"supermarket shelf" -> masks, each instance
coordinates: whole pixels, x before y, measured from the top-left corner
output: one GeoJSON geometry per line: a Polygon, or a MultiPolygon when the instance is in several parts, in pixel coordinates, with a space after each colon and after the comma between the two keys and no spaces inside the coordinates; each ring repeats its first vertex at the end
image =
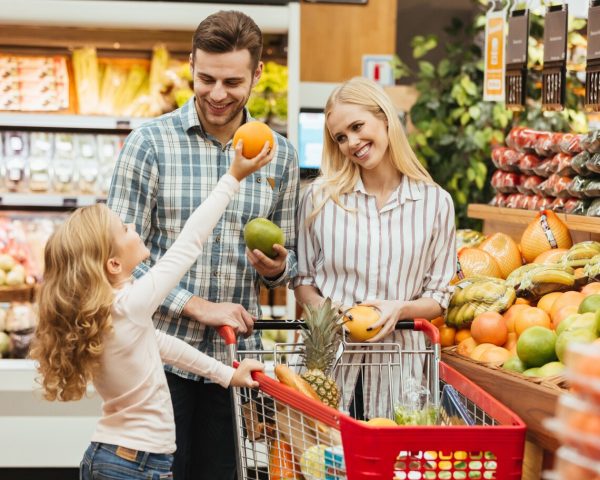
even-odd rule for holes
{"type": "Polygon", "coordinates": [[[21,193],[6,193],[0,192],[0,207],[21,207],[25,208],[29,207],[70,208],[76,208],[91,205],[98,203],[105,203],[107,199],[103,196],[93,195],[73,195],[51,194],[21,193]]]}
{"type": "Polygon", "coordinates": [[[122,130],[126,132],[138,127],[152,119],[148,118],[136,118],[104,116],[62,114],[26,113],[2,113],[0,116],[0,128],[11,128],[16,129],[20,128],[37,129],[58,129],[62,130],[69,129],[94,130],[122,130]]]}
{"type": "MultiPolygon", "coordinates": [[[[534,218],[537,212],[525,210],[517,209],[495,207],[483,204],[469,204],[467,213],[470,218],[506,223],[525,226],[534,218]]],[[[563,214],[556,214],[565,223],[571,231],[575,231],[591,233],[600,233],[600,218],[563,214]]]]}
{"type": "Polygon", "coordinates": [[[193,32],[202,19],[224,8],[242,11],[254,19],[264,33],[285,33],[289,30],[291,17],[289,6],[278,6],[230,4],[208,3],[137,1],[119,1],[118,5],[109,0],[22,0],[18,2],[11,0],[2,0],[2,24],[56,25],[61,26],[130,28],[135,29],[188,30],[193,32]]]}

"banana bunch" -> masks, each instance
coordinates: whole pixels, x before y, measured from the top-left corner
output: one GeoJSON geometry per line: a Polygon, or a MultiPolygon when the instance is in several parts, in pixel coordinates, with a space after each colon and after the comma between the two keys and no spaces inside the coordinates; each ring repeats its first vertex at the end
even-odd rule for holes
{"type": "Polygon", "coordinates": [[[600,253],[591,258],[589,262],[585,265],[584,270],[584,277],[586,277],[588,281],[596,281],[600,280],[600,253]]]}
{"type": "Polygon", "coordinates": [[[468,328],[476,316],[487,311],[493,311],[502,312],[511,306],[516,299],[515,290],[505,284],[503,280],[497,278],[476,276],[464,279],[457,283],[446,314],[446,324],[458,328],[468,328]]]}
{"type": "Polygon", "coordinates": [[[482,243],[486,238],[484,234],[478,231],[470,229],[458,229],[456,232],[456,249],[458,250],[462,247],[475,247],[482,243]]]}
{"type": "Polygon", "coordinates": [[[575,285],[575,278],[573,268],[560,264],[534,264],[536,267],[528,269],[521,277],[520,281],[516,289],[516,296],[533,299],[538,298],[548,293],[553,292],[564,291],[573,289],[575,285]]]}
{"type": "Polygon", "coordinates": [[[588,264],[591,258],[600,254],[600,243],[595,241],[585,241],[573,245],[565,255],[561,258],[561,264],[569,267],[576,268],[583,267],[588,264]]]}
{"type": "Polygon", "coordinates": [[[517,290],[522,281],[529,273],[531,271],[538,268],[541,265],[532,263],[531,264],[527,264],[520,267],[511,272],[505,280],[505,284],[517,290]]]}

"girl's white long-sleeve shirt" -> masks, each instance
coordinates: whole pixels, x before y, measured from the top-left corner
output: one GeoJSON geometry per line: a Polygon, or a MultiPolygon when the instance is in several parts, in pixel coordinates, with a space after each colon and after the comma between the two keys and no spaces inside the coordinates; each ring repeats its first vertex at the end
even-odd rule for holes
{"type": "Polygon", "coordinates": [[[210,195],[194,212],[189,218],[176,241],[160,260],[143,276],[132,281],[116,292],[112,312],[113,331],[105,340],[100,370],[92,383],[103,400],[102,413],[91,441],[113,444],[132,449],[157,453],[171,453],[175,451],[175,427],[172,403],[162,363],[169,364],[205,377],[225,387],[230,383],[234,369],[202,353],[181,340],[155,330],[152,321],[152,314],[196,260],[201,251],[202,245],[211,233],[233,196],[239,189],[239,183],[232,175],[224,175],[210,195]]]}

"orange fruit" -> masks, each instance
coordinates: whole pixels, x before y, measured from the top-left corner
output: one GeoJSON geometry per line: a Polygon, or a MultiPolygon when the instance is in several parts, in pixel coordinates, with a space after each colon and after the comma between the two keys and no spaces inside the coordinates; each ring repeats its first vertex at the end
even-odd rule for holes
{"type": "Polygon", "coordinates": [[[515,332],[515,323],[516,315],[521,311],[529,307],[528,305],[514,304],[503,314],[504,319],[509,333],[515,332]]]}
{"type": "Polygon", "coordinates": [[[554,303],[562,294],[562,292],[553,292],[545,295],[541,297],[537,304],[537,308],[540,308],[550,315],[551,309],[554,303]]]}
{"type": "Polygon", "coordinates": [[[357,342],[363,342],[375,336],[380,331],[382,327],[378,327],[371,331],[366,330],[372,325],[379,320],[380,316],[379,310],[370,306],[360,305],[356,305],[345,312],[343,320],[344,320],[344,327],[349,332],[351,340],[357,342]]]}
{"type": "Polygon", "coordinates": [[[505,343],[507,339],[508,331],[504,318],[498,312],[485,312],[475,317],[471,325],[471,336],[479,343],[488,343],[499,346],[505,343]]]}
{"type": "Polygon", "coordinates": [[[376,427],[385,426],[397,426],[396,422],[393,420],[386,418],[377,417],[371,419],[366,422],[368,425],[376,427]]]}
{"type": "Polygon", "coordinates": [[[520,337],[525,330],[533,326],[539,326],[550,329],[552,325],[550,318],[544,310],[536,307],[530,307],[519,312],[515,320],[515,332],[520,337]]]}
{"type": "Polygon", "coordinates": [[[539,255],[534,259],[532,263],[543,264],[549,264],[556,263],[561,260],[563,255],[568,252],[568,249],[562,248],[557,248],[555,249],[547,250],[539,255]]]}
{"type": "Polygon", "coordinates": [[[531,301],[520,297],[516,299],[514,304],[517,305],[531,305],[531,301]]]}
{"type": "Polygon", "coordinates": [[[586,296],[583,293],[575,291],[568,291],[559,296],[553,304],[550,311],[550,317],[554,319],[557,312],[563,307],[569,305],[575,305],[577,308],[586,296]]]}
{"type": "Polygon", "coordinates": [[[551,317],[552,323],[553,328],[556,329],[564,319],[573,314],[578,313],[578,307],[574,305],[566,305],[560,309],[551,317]]]}
{"type": "Polygon", "coordinates": [[[431,320],[430,322],[439,329],[439,328],[445,324],[444,318],[442,315],[431,320]]]}
{"type": "Polygon", "coordinates": [[[488,349],[481,355],[480,360],[481,362],[490,363],[503,363],[510,358],[511,354],[508,350],[502,347],[497,346],[488,349]]]}
{"type": "Polygon", "coordinates": [[[509,351],[513,350],[516,346],[518,337],[516,333],[514,332],[509,332],[508,334],[507,341],[501,346],[504,348],[509,351]]]}
{"type": "Polygon", "coordinates": [[[586,285],[581,289],[581,293],[587,296],[594,294],[600,293],[600,282],[593,282],[586,285]]]}
{"type": "Polygon", "coordinates": [[[469,357],[473,351],[477,346],[477,342],[471,337],[468,338],[460,342],[457,347],[457,353],[464,356],[469,357]]]}
{"type": "Polygon", "coordinates": [[[262,150],[266,142],[269,142],[270,148],[273,148],[274,142],[274,138],[272,130],[264,123],[256,121],[252,121],[244,124],[239,127],[234,134],[233,141],[234,148],[237,145],[239,140],[243,140],[242,155],[249,159],[256,157],[262,150]]]}
{"type": "Polygon", "coordinates": [[[455,336],[455,340],[454,340],[457,345],[463,341],[464,340],[472,337],[471,333],[470,328],[464,328],[457,331],[455,336]]]}
{"type": "Polygon", "coordinates": [[[474,360],[480,361],[483,354],[488,350],[497,347],[493,344],[489,343],[483,343],[478,345],[477,345],[471,353],[470,358],[474,360]]]}
{"type": "Polygon", "coordinates": [[[455,327],[449,327],[444,325],[439,328],[440,336],[440,343],[442,347],[448,347],[454,345],[454,342],[456,331],[455,327]]]}

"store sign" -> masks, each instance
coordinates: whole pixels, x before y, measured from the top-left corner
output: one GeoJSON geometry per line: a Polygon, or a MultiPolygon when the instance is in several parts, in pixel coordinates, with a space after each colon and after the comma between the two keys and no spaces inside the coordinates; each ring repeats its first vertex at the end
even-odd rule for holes
{"type": "Polygon", "coordinates": [[[505,39],[505,10],[488,13],[486,17],[485,42],[484,101],[504,101],[504,85],[505,77],[504,73],[505,39]]]}
{"type": "Polygon", "coordinates": [[[362,76],[373,80],[383,86],[393,86],[395,83],[392,65],[393,55],[363,55],[362,60],[362,76]]]}

